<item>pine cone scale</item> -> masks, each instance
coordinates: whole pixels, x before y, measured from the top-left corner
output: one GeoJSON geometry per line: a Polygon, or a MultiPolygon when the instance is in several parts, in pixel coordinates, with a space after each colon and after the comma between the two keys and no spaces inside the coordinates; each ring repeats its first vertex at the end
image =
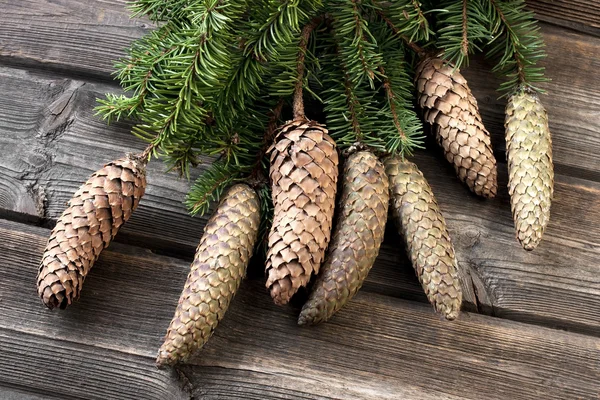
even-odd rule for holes
{"type": "Polygon", "coordinates": [[[299,325],[315,324],[328,319],[348,302],[360,289],[378,254],[384,233],[389,201],[388,181],[384,171],[384,166],[372,153],[364,151],[351,155],[346,162],[344,168],[342,191],[340,198],[340,209],[338,219],[325,262],[308,299],[303,308],[298,320],[299,325]]]}
{"type": "Polygon", "coordinates": [[[462,291],[458,275],[458,268],[452,243],[449,236],[444,218],[440,211],[432,191],[429,185],[422,174],[414,164],[396,157],[390,157],[385,160],[386,173],[390,181],[390,193],[392,212],[396,225],[403,238],[413,266],[427,296],[434,308],[448,319],[454,319],[458,316],[462,301],[462,291]]]}
{"type": "Polygon", "coordinates": [[[256,242],[260,220],[260,209],[258,197],[255,191],[247,185],[239,184],[233,186],[224,194],[218,207],[207,223],[174,315],[166,334],[164,342],[159,351],[157,361],[159,367],[184,362],[196,351],[204,346],[222,319],[242,281],[256,242]]]}

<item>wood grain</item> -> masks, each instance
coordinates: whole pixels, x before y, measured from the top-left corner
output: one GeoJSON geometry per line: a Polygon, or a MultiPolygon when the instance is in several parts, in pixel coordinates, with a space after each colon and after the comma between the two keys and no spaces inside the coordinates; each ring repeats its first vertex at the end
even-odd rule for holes
{"type": "Polygon", "coordinates": [[[597,0],[588,1],[582,0],[527,0],[527,6],[535,12],[538,19],[591,34],[596,36],[600,36],[600,5],[597,0]]]}
{"type": "MultiPolygon", "coordinates": [[[[418,153],[415,159],[432,185],[448,221],[464,274],[467,308],[490,314],[596,334],[600,325],[600,287],[596,264],[600,250],[600,232],[595,228],[600,219],[600,184],[592,180],[577,179],[564,175],[558,175],[550,225],[543,244],[533,253],[524,253],[514,238],[506,181],[505,164],[500,165],[500,194],[495,200],[483,201],[473,197],[459,182],[433,145],[431,151],[418,153]],[[557,290],[565,291],[565,295],[556,298],[557,290]],[[588,304],[583,311],[579,304],[588,304]]],[[[0,88],[7,96],[0,99],[0,208],[39,218],[43,221],[57,218],[74,191],[95,170],[108,161],[122,156],[126,151],[141,151],[145,145],[131,135],[127,124],[106,125],[92,114],[95,98],[111,88],[104,85],[66,79],[54,79],[10,68],[0,69],[0,88]]],[[[190,183],[164,171],[164,166],[158,161],[149,164],[149,186],[140,207],[118,235],[118,241],[147,247],[164,254],[190,258],[202,233],[205,218],[190,218],[182,204],[190,183]]],[[[390,225],[381,253],[363,290],[425,302],[425,298],[403,251],[401,240],[390,225]]],[[[572,151],[574,143],[583,142],[575,128],[559,133],[574,139],[555,146],[555,154],[572,151]]],[[[593,169],[594,146],[581,144],[593,169]]],[[[596,123],[591,116],[590,128],[600,132],[600,121],[596,123]]],[[[501,141],[500,133],[496,130],[494,140],[501,141]]],[[[485,78],[478,77],[482,84],[486,84],[485,78]]],[[[564,100],[561,107],[569,107],[564,100]]],[[[493,118],[484,114],[486,121],[493,118]]]]}
{"type": "Polygon", "coordinates": [[[0,58],[3,62],[59,72],[71,76],[84,75],[109,81],[113,63],[123,56],[132,39],[140,37],[151,28],[146,19],[130,19],[126,0],[97,0],[80,2],[65,0],[0,0],[0,58]]]}
{"type": "Polygon", "coordinates": [[[147,250],[116,243],[105,251],[86,282],[80,301],[63,312],[49,312],[38,300],[33,286],[40,252],[49,230],[0,219],[0,232],[5,240],[0,241],[0,347],[4,356],[0,366],[0,384],[24,387],[35,393],[64,393],[64,398],[182,398],[187,392],[179,387],[190,387],[193,395],[203,399],[251,398],[260,399],[305,398],[397,399],[402,398],[437,399],[592,399],[598,391],[600,339],[475,314],[465,313],[455,322],[443,321],[425,304],[362,292],[345,309],[326,324],[311,329],[296,326],[297,309],[274,306],[260,279],[246,281],[211,341],[189,366],[181,367],[182,377],[154,370],[153,357],[173,311],[188,268],[182,261],[162,256],[157,257],[147,250]]]}

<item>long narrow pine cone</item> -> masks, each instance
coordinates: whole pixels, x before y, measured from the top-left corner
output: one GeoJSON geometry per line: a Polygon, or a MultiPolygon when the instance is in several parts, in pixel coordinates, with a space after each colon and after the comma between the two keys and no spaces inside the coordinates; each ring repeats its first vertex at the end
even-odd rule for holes
{"type": "Polygon", "coordinates": [[[259,200],[255,191],[246,184],[238,184],[231,187],[224,195],[218,207],[208,222],[192,263],[190,271],[173,318],[157,357],[157,366],[162,367],[185,361],[206,343],[223,317],[244,276],[256,242],[260,220],[259,200]]]}
{"type": "Polygon", "coordinates": [[[337,221],[325,262],[298,319],[299,325],[314,324],[327,320],[340,309],[358,292],[374,263],[384,236],[389,200],[389,183],[383,165],[372,152],[362,151],[353,154],[346,160],[342,178],[342,192],[340,197],[337,221]]]}
{"type": "Polygon", "coordinates": [[[266,284],[276,304],[286,304],[297,290],[308,283],[313,273],[318,273],[330,238],[334,210],[338,170],[338,156],[335,143],[324,127],[313,121],[301,119],[289,122],[281,128],[270,150],[270,174],[274,207],[274,218],[268,241],[268,250],[266,266],[267,280],[266,284]]]}
{"type": "Polygon", "coordinates": [[[553,182],[554,176],[552,158],[552,145],[548,122],[547,113],[536,94],[532,93],[528,90],[520,90],[509,99],[506,111],[505,125],[509,179],[508,185],[511,198],[511,207],[518,240],[526,250],[532,250],[540,243],[550,216],[550,209],[553,192],[553,182]]]}
{"type": "Polygon", "coordinates": [[[145,172],[146,160],[132,155],[109,163],[90,177],[76,192],[52,231],[44,252],[37,278],[38,293],[46,306],[51,309],[58,307],[63,309],[78,298],[85,278],[103,249],[109,245],[123,223],[127,221],[137,206],[145,191],[146,183],[145,172]]]}
{"type": "Polygon", "coordinates": [[[403,238],[413,266],[425,292],[429,300],[436,310],[449,320],[455,319],[459,314],[462,301],[462,291],[458,275],[458,269],[453,246],[451,242],[443,215],[440,211],[430,186],[416,165],[397,157],[391,157],[385,160],[386,172],[390,181],[390,192],[392,212],[395,223],[403,238]]]}
{"type": "Polygon", "coordinates": [[[418,102],[423,111],[425,121],[432,125],[437,140],[444,152],[446,159],[453,165],[460,180],[466,183],[469,188],[477,195],[489,198],[495,196],[497,191],[497,174],[496,161],[492,151],[490,137],[482,122],[475,97],[473,96],[465,79],[457,69],[438,58],[426,58],[417,66],[416,79],[418,94],[418,102]]]}

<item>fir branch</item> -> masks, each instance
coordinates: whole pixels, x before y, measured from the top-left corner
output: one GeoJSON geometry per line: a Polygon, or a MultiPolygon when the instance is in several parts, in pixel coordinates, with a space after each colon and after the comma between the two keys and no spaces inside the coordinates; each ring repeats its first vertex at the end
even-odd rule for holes
{"type": "Polygon", "coordinates": [[[147,15],[151,21],[162,21],[170,19],[179,19],[185,14],[184,11],[190,0],[137,0],[129,5],[129,9],[133,12],[132,17],[138,17],[136,16],[147,15]]]}
{"type": "Polygon", "coordinates": [[[296,77],[296,83],[294,91],[293,106],[293,116],[294,120],[303,119],[307,119],[304,111],[303,92],[302,90],[305,82],[304,77],[306,53],[310,36],[313,31],[322,21],[322,17],[319,16],[314,18],[306,25],[302,29],[298,46],[296,77]]]}
{"type": "Polygon", "coordinates": [[[402,39],[406,46],[407,46],[414,52],[419,55],[425,53],[425,50],[409,37],[403,33],[402,29],[396,26],[392,20],[383,12],[377,8],[376,13],[379,15],[383,22],[385,22],[395,35],[402,39]]]}
{"type": "Polygon", "coordinates": [[[192,215],[203,215],[209,210],[211,203],[219,201],[222,194],[225,189],[240,178],[240,170],[231,164],[226,164],[220,161],[216,161],[197,179],[186,197],[185,204],[192,215]]]}
{"type": "Polygon", "coordinates": [[[384,56],[385,68],[381,66],[383,97],[383,104],[379,106],[380,110],[377,120],[377,134],[385,144],[385,151],[391,154],[410,155],[414,149],[422,147],[423,143],[423,127],[413,108],[413,87],[412,78],[407,71],[410,66],[405,60],[405,54],[401,40],[394,32],[389,30],[384,24],[379,24],[374,30],[381,51],[384,56]]]}
{"type": "Polygon", "coordinates": [[[358,0],[331,0],[331,15],[333,19],[333,31],[337,42],[338,42],[340,58],[343,60],[350,78],[355,85],[360,85],[363,80],[366,80],[371,88],[375,88],[374,81],[379,73],[378,68],[381,63],[381,55],[377,50],[377,44],[375,39],[369,30],[367,21],[364,19],[362,10],[358,0]]]}
{"type": "Polygon", "coordinates": [[[433,34],[428,21],[422,8],[419,0],[397,0],[392,2],[388,2],[376,0],[371,0],[374,9],[387,24],[409,45],[416,45],[416,42],[423,41],[428,41],[433,34]]]}
{"type": "Polygon", "coordinates": [[[523,87],[528,87],[539,92],[545,92],[536,84],[547,81],[544,75],[544,68],[536,66],[537,62],[546,56],[543,48],[544,44],[532,11],[525,10],[525,2],[521,0],[512,0],[501,2],[497,0],[488,0],[488,6],[487,11],[490,22],[490,29],[495,37],[491,42],[487,56],[498,59],[493,71],[506,78],[505,82],[500,86],[499,91],[509,94],[523,87]]]}
{"type": "Polygon", "coordinates": [[[437,46],[444,50],[443,57],[458,68],[468,63],[469,55],[480,49],[480,44],[489,41],[491,34],[488,28],[488,22],[485,7],[486,0],[447,0],[441,4],[442,9],[436,10],[437,19],[438,33],[437,46]]]}
{"type": "Polygon", "coordinates": [[[299,39],[300,27],[309,20],[310,16],[319,10],[321,6],[320,0],[283,0],[263,0],[264,4],[252,7],[249,22],[245,23],[243,28],[246,34],[244,38],[243,49],[237,56],[236,66],[228,78],[217,102],[218,115],[236,113],[257,98],[261,85],[271,76],[284,70],[290,75],[291,71],[295,71],[296,61],[293,43],[299,39]]]}
{"type": "Polygon", "coordinates": [[[273,109],[269,113],[269,121],[262,142],[262,146],[259,152],[257,153],[255,161],[250,174],[250,179],[262,180],[261,174],[264,166],[263,163],[265,156],[275,137],[281,116],[281,114],[285,102],[283,98],[281,98],[273,109]]]}
{"type": "Polygon", "coordinates": [[[346,57],[342,56],[337,37],[334,31],[329,41],[329,46],[322,58],[322,70],[320,74],[325,88],[322,92],[327,125],[331,135],[340,149],[345,149],[358,143],[380,149],[384,149],[384,144],[376,134],[378,108],[374,99],[375,93],[365,81],[357,82],[352,79],[346,57]]]}

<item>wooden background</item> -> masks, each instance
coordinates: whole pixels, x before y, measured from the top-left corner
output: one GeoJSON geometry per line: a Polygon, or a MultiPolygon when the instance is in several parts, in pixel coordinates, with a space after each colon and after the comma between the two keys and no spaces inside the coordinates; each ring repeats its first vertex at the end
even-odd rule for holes
{"type": "Polygon", "coordinates": [[[127,123],[107,126],[92,114],[96,98],[119,89],[111,78],[112,64],[132,41],[151,29],[145,20],[130,20],[123,0],[0,0],[0,399],[408,399],[600,399],[600,1],[529,1],[538,13],[547,47],[548,96],[544,96],[553,133],[556,180],[552,216],[543,244],[533,253],[524,252],[514,238],[507,191],[503,131],[504,100],[497,100],[497,82],[484,61],[475,61],[464,73],[477,97],[499,161],[500,193],[496,199],[485,201],[470,195],[434,147],[414,157],[434,189],[449,224],[464,277],[467,311],[455,322],[441,321],[429,307],[393,229],[388,229],[382,252],[361,293],[328,323],[311,329],[295,326],[298,308],[274,306],[265,288],[260,265],[254,266],[214,337],[193,362],[176,370],[160,371],[154,367],[154,357],[173,312],[205,220],[189,217],[181,203],[190,183],[165,173],[160,161],[149,164],[149,187],[140,207],[101,258],[86,281],[81,300],[62,313],[44,309],[35,292],[36,270],[50,229],[74,191],[95,170],[126,152],[143,150],[144,144],[130,135],[127,123]]]}

